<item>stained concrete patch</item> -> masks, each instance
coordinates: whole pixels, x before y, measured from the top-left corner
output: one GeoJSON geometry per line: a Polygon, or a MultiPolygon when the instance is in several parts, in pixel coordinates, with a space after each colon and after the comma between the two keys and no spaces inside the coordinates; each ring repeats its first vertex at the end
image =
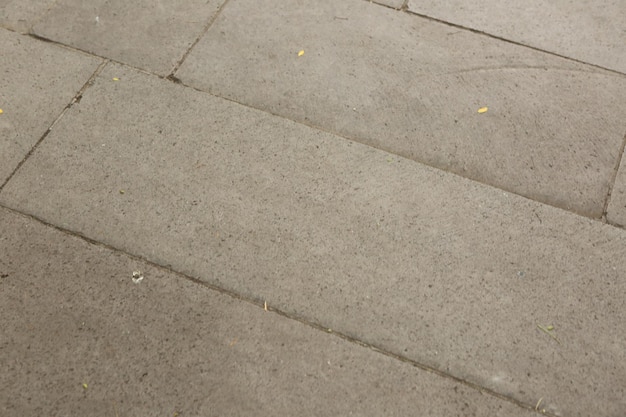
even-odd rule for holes
{"type": "Polygon", "coordinates": [[[0,48],[2,55],[0,62],[0,125],[0,186],[4,182],[59,115],[86,82],[102,61],[81,53],[75,52],[53,45],[43,43],[21,35],[0,29],[0,48]]]}
{"type": "Polygon", "coordinates": [[[301,1],[297,6],[285,1],[277,6],[273,0],[242,0],[229,3],[211,28],[186,59],[177,75],[185,84],[298,121],[326,129],[367,144],[534,199],[593,217],[600,218],[621,146],[626,108],[626,78],[545,54],[361,1],[301,1]],[[476,111],[487,106],[486,114],[476,111]],[[349,21],[337,19],[349,15],[349,21]]]}
{"type": "Polygon", "coordinates": [[[1,192],[1,203],[211,283],[344,333],[532,405],[542,398],[546,410],[570,416],[615,415],[626,407],[626,333],[622,325],[626,320],[626,231],[513,195],[356,143],[119,66],[108,66],[85,94],[79,106],[74,106],[1,192]],[[537,327],[554,325],[553,335],[537,327]]]}
{"type": "Polygon", "coordinates": [[[223,0],[156,1],[152,0],[125,1],[119,0],[96,0],[87,2],[80,0],[60,0],[33,30],[37,35],[162,75],[167,75],[201,33],[211,18],[215,15],[223,0]]]}
{"type": "Polygon", "coordinates": [[[507,39],[625,73],[626,73],[626,8],[622,1],[608,1],[602,2],[557,0],[548,2],[540,0],[531,0],[522,2],[512,1],[491,0],[476,2],[457,0],[443,2],[430,0],[410,0],[407,7],[410,11],[499,36],[507,39]]]}
{"type": "Polygon", "coordinates": [[[35,22],[56,2],[53,0],[2,0],[0,3],[0,27],[4,27],[16,31],[23,33],[27,33],[35,22]]]}
{"type": "Polygon", "coordinates": [[[238,301],[118,253],[85,242],[0,208],[0,309],[3,319],[3,336],[0,342],[0,361],[4,366],[0,378],[0,409],[3,414],[25,417],[48,415],[127,416],[291,415],[306,416],[368,415],[473,416],[532,416],[528,410],[352,343],[242,301],[238,301]],[[146,277],[139,285],[132,282],[130,272],[139,268],[146,277]]]}
{"type": "Polygon", "coordinates": [[[609,204],[607,210],[607,219],[608,221],[626,228],[626,162],[622,156],[621,166],[616,178],[609,204]]]}

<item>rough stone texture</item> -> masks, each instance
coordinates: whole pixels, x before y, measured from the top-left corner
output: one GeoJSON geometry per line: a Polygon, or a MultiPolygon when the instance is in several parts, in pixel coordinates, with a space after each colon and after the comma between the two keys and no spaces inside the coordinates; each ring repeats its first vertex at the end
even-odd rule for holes
{"type": "Polygon", "coordinates": [[[626,73],[626,8],[623,0],[613,0],[598,2],[587,0],[572,1],[568,0],[556,0],[548,2],[540,0],[529,0],[522,2],[511,0],[490,0],[478,2],[470,2],[462,0],[445,1],[421,0],[408,0],[408,10],[495,35],[518,42],[607,68],[626,73]]]}
{"type": "Polygon", "coordinates": [[[415,415],[426,416],[529,416],[535,414],[516,405],[404,363],[242,301],[236,300],[108,249],[95,246],[0,208],[0,310],[3,326],[0,342],[0,412],[6,416],[80,415],[97,416],[231,416],[254,415],[279,416],[415,415]],[[143,271],[144,279],[136,285],[131,278],[133,270],[143,271]]]}
{"type": "Polygon", "coordinates": [[[37,35],[159,74],[163,76],[168,74],[200,34],[221,5],[222,0],[188,0],[184,1],[146,0],[130,1],[116,0],[95,0],[86,2],[82,0],[59,0],[51,10],[33,30],[37,35]]]}
{"type": "Polygon", "coordinates": [[[540,397],[547,411],[567,416],[618,415],[626,408],[626,333],[623,324],[626,320],[626,231],[415,163],[408,160],[116,65],[106,67],[79,104],[73,107],[0,194],[1,203],[185,273],[311,321],[497,391],[534,407],[540,397]],[[553,324],[560,343],[537,328],[553,324]]]}
{"type": "Polygon", "coordinates": [[[607,210],[607,220],[612,223],[625,227],[626,227],[626,162],[624,157],[622,157],[621,166],[618,172],[612,192],[611,198],[607,210]]]}
{"type": "Polygon", "coordinates": [[[2,112],[0,116],[0,185],[2,185],[21,161],[88,80],[101,62],[99,59],[53,45],[47,44],[4,30],[0,28],[0,50],[2,54],[0,61],[0,108],[2,112]]]}
{"type": "Polygon", "coordinates": [[[53,0],[0,0],[0,27],[4,27],[16,31],[23,33],[27,33],[35,22],[56,2],[53,0]]]}
{"type": "Polygon", "coordinates": [[[306,0],[276,4],[274,0],[238,0],[229,3],[183,64],[176,76],[188,85],[298,121],[335,132],[352,139],[537,200],[593,217],[601,217],[623,137],[626,108],[626,77],[590,67],[362,1],[306,0]],[[476,113],[483,105],[490,109],[485,114],[476,113]]]}

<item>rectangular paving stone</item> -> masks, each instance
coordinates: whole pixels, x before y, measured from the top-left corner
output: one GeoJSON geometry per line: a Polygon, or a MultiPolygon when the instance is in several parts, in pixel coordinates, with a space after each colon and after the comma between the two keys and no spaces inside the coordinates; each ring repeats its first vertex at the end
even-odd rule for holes
{"type": "Polygon", "coordinates": [[[607,219],[608,221],[626,228],[626,162],[624,157],[622,157],[621,166],[618,171],[607,210],[607,219]]]}
{"type": "Polygon", "coordinates": [[[35,40],[0,28],[0,48],[2,55],[0,62],[0,108],[2,112],[0,116],[0,185],[2,185],[17,166],[84,85],[102,61],[84,54],[35,40]]]}
{"type": "Polygon", "coordinates": [[[34,26],[33,32],[40,36],[165,76],[170,72],[201,33],[209,21],[216,13],[223,0],[207,0],[163,1],[142,0],[130,2],[119,0],[97,0],[86,2],[82,0],[60,0],[38,24],[34,26]]]}
{"type": "Polygon", "coordinates": [[[623,137],[626,108],[626,77],[438,23],[359,0],[282,2],[270,0],[235,0],[228,3],[212,27],[187,57],[176,76],[188,85],[347,137],[436,167],[534,199],[592,217],[601,217],[623,137]],[[489,108],[485,114],[476,111],[483,107],[489,108]],[[349,21],[336,18],[349,15],[349,21]]]}
{"type": "Polygon", "coordinates": [[[366,146],[120,66],[108,65],[78,103],[72,108],[0,193],[0,203],[228,290],[411,359],[511,397],[533,407],[541,397],[546,410],[561,416],[615,415],[626,408],[626,331],[623,325],[626,319],[626,231],[517,196],[366,146]],[[556,340],[537,327],[553,325],[556,340]]]}
{"type": "Polygon", "coordinates": [[[0,208],[0,310],[3,320],[0,355],[3,371],[0,375],[0,412],[6,416],[80,415],[97,416],[240,416],[244,415],[293,416],[381,415],[460,416],[531,416],[535,413],[467,386],[413,366],[242,301],[221,294],[108,249],[96,246],[0,208]],[[145,278],[136,285],[131,279],[133,270],[140,270],[145,278]]]}
{"type": "Polygon", "coordinates": [[[54,4],[54,0],[0,0],[0,27],[4,27],[16,31],[23,33],[27,33],[35,22],[46,12],[48,8],[54,4]]]}
{"type": "Polygon", "coordinates": [[[626,8],[623,1],[606,1],[602,2],[557,0],[548,2],[537,0],[531,0],[523,2],[491,0],[480,2],[470,2],[459,0],[441,2],[430,0],[408,0],[408,10],[449,22],[485,32],[538,48],[621,72],[626,74],[626,8]]]}

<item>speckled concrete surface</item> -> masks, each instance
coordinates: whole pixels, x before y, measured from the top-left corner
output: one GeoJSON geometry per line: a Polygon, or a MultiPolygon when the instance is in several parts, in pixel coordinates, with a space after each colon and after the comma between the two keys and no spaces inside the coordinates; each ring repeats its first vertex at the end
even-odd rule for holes
{"type": "MultiPolygon", "coordinates": [[[[0,44],[11,59],[0,62],[0,152],[0,293],[4,332],[0,340],[0,362],[8,365],[0,378],[0,415],[296,415],[621,416],[626,409],[625,331],[626,205],[624,198],[625,74],[595,59],[586,61],[565,49],[543,52],[514,36],[507,40],[461,28],[455,20],[436,22],[397,5],[363,1],[249,1],[126,4],[97,2],[92,5],[62,0],[53,4],[5,2],[0,8],[0,44]],[[132,271],[141,271],[145,279],[134,284],[132,271]]],[[[581,20],[580,26],[596,35],[601,56],[604,32],[581,20]]],[[[552,39],[559,48],[577,37],[552,39]]]]}

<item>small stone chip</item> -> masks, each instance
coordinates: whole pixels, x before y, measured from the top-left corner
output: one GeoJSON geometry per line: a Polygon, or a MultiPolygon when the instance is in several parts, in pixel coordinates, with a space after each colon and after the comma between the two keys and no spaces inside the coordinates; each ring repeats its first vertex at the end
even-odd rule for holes
{"type": "Polygon", "coordinates": [[[136,270],[138,271],[133,271],[132,276],[133,283],[137,284],[141,282],[142,281],[144,277],[142,273],[143,272],[136,270]]]}

